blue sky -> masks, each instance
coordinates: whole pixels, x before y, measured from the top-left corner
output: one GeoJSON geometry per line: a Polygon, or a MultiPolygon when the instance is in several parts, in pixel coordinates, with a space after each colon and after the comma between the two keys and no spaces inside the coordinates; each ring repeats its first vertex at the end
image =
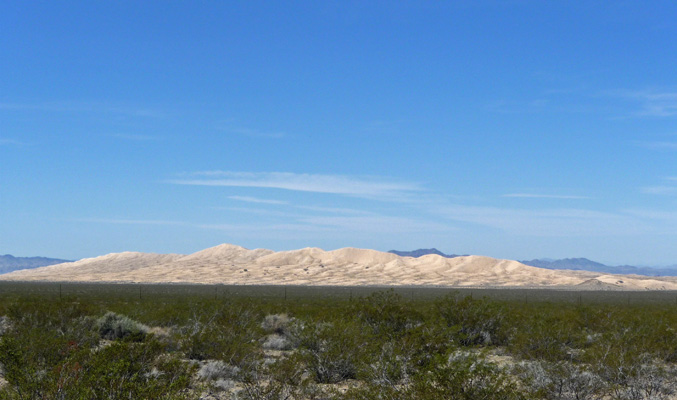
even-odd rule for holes
{"type": "Polygon", "coordinates": [[[2,2],[0,10],[0,253],[78,258],[125,250],[188,253],[225,242],[281,250],[312,246],[332,249],[348,246],[385,250],[436,247],[446,252],[479,254],[512,259],[583,256],[611,264],[677,264],[677,6],[671,1],[519,1],[395,2],[130,2],[2,2]]]}

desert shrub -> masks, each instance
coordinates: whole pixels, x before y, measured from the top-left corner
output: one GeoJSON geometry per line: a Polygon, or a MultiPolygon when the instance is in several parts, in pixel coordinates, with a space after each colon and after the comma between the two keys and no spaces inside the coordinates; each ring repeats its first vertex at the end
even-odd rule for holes
{"type": "Polygon", "coordinates": [[[13,393],[20,398],[45,398],[55,380],[48,373],[67,358],[68,340],[55,334],[51,331],[46,331],[35,328],[23,328],[11,335],[3,335],[0,341],[0,362],[2,366],[4,378],[8,381],[13,393]]]}
{"type": "Polygon", "coordinates": [[[290,357],[282,358],[270,364],[250,363],[245,367],[240,375],[244,389],[240,394],[240,398],[253,400],[266,399],[320,399],[323,394],[322,390],[312,382],[311,378],[306,372],[300,356],[292,354],[290,357]]]}
{"type": "Polygon", "coordinates": [[[662,400],[673,399],[674,394],[677,393],[677,368],[673,367],[671,368],[660,364],[653,360],[643,360],[643,361],[630,367],[625,380],[625,384],[612,386],[611,395],[611,399],[624,400],[662,400]]]}
{"type": "Polygon", "coordinates": [[[262,344],[262,348],[269,350],[289,350],[293,349],[292,342],[284,336],[276,334],[272,334],[267,336],[262,344]]]}
{"type": "Polygon", "coordinates": [[[555,362],[537,361],[519,363],[515,368],[515,373],[525,385],[533,397],[540,397],[548,399],[565,399],[588,400],[601,399],[605,397],[606,386],[602,379],[586,366],[564,361],[555,362]]]}
{"type": "Polygon", "coordinates": [[[418,400],[412,392],[412,391],[405,387],[389,386],[385,386],[367,383],[367,384],[357,387],[348,388],[344,393],[335,393],[335,397],[332,398],[346,400],[418,400]]]}
{"type": "Polygon", "coordinates": [[[116,342],[97,351],[86,354],[82,357],[73,359],[61,366],[61,382],[71,381],[69,385],[59,386],[64,398],[98,398],[117,399],[186,398],[182,394],[189,385],[193,367],[175,357],[165,355],[163,346],[154,339],[143,343],[116,342]]]}
{"type": "Polygon", "coordinates": [[[545,311],[542,315],[538,309],[529,312],[525,315],[521,315],[516,320],[518,325],[514,330],[507,347],[514,354],[521,358],[530,359],[540,359],[554,362],[577,360],[580,356],[580,350],[591,343],[586,338],[590,335],[576,322],[575,315],[562,311],[557,312],[545,311]]]}
{"type": "Polygon", "coordinates": [[[364,358],[366,351],[364,346],[370,339],[364,336],[358,325],[346,322],[336,323],[301,323],[296,325],[295,334],[299,341],[302,360],[307,366],[318,383],[337,383],[349,379],[355,379],[359,369],[367,362],[364,358]]]}
{"type": "Polygon", "coordinates": [[[460,344],[465,346],[480,345],[501,345],[507,342],[508,334],[504,329],[504,321],[506,312],[496,303],[486,299],[474,300],[470,297],[461,298],[452,294],[436,302],[437,311],[448,327],[453,327],[457,329],[457,339],[460,344]]]}
{"type": "Polygon", "coordinates": [[[405,353],[393,342],[387,342],[381,346],[380,350],[366,367],[362,375],[366,381],[374,385],[384,387],[390,387],[402,384],[406,384],[412,371],[410,364],[410,359],[411,355],[405,353]]]}
{"type": "Polygon", "coordinates": [[[261,324],[261,328],[269,334],[263,339],[262,346],[264,349],[273,350],[290,350],[294,348],[294,339],[290,331],[290,326],[293,321],[294,320],[286,315],[288,314],[272,314],[266,316],[261,324]]]}
{"type": "Polygon", "coordinates": [[[611,354],[599,358],[596,363],[592,364],[596,371],[608,386],[608,397],[618,400],[668,399],[677,392],[677,366],[663,363],[647,353],[636,355],[623,350],[619,350],[611,354]]]}
{"type": "MultiPolygon", "coordinates": [[[[161,357],[166,349],[156,341],[137,343],[121,341],[99,348],[93,347],[94,342],[79,343],[64,332],[38,327],[20,325],[8,335],[3,335],[0,341],[0,359],[8,385],[0,393],[0,398],[36,399],[143,398],[161,398],[168,393],[177,393],[188,385],[190,376],[187,365],[172,357],[161,357]]],[[[72,321],[73,325],[83,327],[91,332],[91,319],[77,318],[72,321]]]]}
{"type": "Polygon", "coordinates": [[[401,296],[392,290],[376,292],[366,297],[359,299],[354,309],[353,313],[358,316],[361,321],[372,329],[375,335],[385,335],[391,337],[396,337],[400,335],[409,327],[413,325],[418,318],[417,313],[407,307],[401,296]]]}
{"type": "Polygon", "coordinates": [[[287,330],[289,323],[293,320],[285,314],[272,314],[265,317],[261,325],[263,330],[269,333],[275,333],[279,335],[284,335],[287,330]]]}
{"type": "Polygon", "coordinates": [[[11,322],[8,317],[4,316],[0,316],[0,336],[4,335],[7,332],[11,329],[11,322]]]}
{"type": "Polygon", "coordinates": [[[199,380],[207,382],[210,388],[220,391],[223,391],[231,389],[236,385],[236,381],[241,372],[240,368],[226,363],[220,360],[208,360],[202,364],[197,371],[196,376],[199,380]]]}
{"type": "Polygon", "coordinates": [[[438,324],[433,321],[426,321],[426,323],[408,330],[406,334],[397,343],[398,349],[401,354],[409,360],[409,364],[413,369],[426,368],[438,358],[448,353],[458,345],[454,342],[454,336],[455,330],[448,327],[444,324],[438,324]]]}
{"type": "Polygon", "coordinates": [[[249,310],[243,308],[222,306],[209,311],[210,314],[196,313],[191,320],[188,325],[178,328],[176,334],[180,349],[190,359],[199,360],[218,359],[237,366],[247,357],[257,354],[261,350],[255,345],[257,338],[261,337],[261,330],[256,321],[260,319],[249,310]]]}
{"type": "Polygon", "coordinates": [[[211,381],[215,381],[221,379],[235,379],[240,372],[240,368],[235,366],[230,365],[220,360],[208,360],[200,366],[197,372],[197,377],[202,380],[211,381]]]}
{"type": "Polygon", "coordinates": [[[526,395],[520,390],[514,381],[503,369],[478,357],[474,354],[462,352],[454,352],[447,359],[439,358],[436,365],[414,376],[411,387],[408,388],[409,398],[430,400],[459,399],[475,400],[480,399],[492,399],[509,400],[526,399],[526,395]]]}
{"type": "Polygon", "coordinates": [[[146,335],[149,331],[149,327],[131,319],[128,317],[111,312],[108,312],[96,321],[96,328],[102,338],[110,340],[127,339],[127,340],[138,341],[143,340],[146,335]]]}

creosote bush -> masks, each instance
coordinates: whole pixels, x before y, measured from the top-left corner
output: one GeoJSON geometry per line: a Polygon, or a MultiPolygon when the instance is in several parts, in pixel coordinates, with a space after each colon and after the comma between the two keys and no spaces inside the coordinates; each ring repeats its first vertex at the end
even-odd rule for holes
{"type": "Polygon", "coordinates": [[[133,320],[126,316],[117,314],[113,312],[108,312],[96,321],[96,327],[102,338],[112,340],[125,339],[135,341],[142,341],[149,331],[149,327],[145,325],[133,320]]]}
{"type": "Polygon", "coordinates": [[[336,323],[325,322],[323,323],[307,323],[298,327],[296,333],[299,337],[301,360],[306,364],[318,383],[326,383],[333,384],[349,379],[356,379],[366,352],[365,345],[369,340],[363,333],[357,325],[348,322],[336,323]]]}
{"type": "Polygon", "coordinates": [[[261,325],[262,329],[269,333],[275,333],[279,335],[284,335],[292,319],[285,314],[274,314],[272,315],[267,315],[264,319],[261,325]]]}
{"type": "Polygon", "coordinates": [[[483,345],[501,345],[506,343],[508,335],[504,322],[505,315],[496,303],[485,299],[474,300],[470,297],[462,297],[451,295],[437,301],[437,309],[440,315],[449,327],[454,327],[457,331],[456,337],[459,343],[464,346],[483,345]]]}

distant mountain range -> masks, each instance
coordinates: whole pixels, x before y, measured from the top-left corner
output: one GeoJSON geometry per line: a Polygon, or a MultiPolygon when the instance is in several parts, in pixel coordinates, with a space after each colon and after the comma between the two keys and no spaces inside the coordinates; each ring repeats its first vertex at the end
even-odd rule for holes
{"type": "Polygon", "coordinates": [[[16,270],[37,268],[66,262],[70,262],[70,260],[66,260],[42,257],[16,257],[8,254],[6,255],[0,255],[0,274],[8,273],[16,270]]]}
{"type": "Polygon", "coordinates": [[[417,258],[426,255],[430,254],[434,254],[439,255],[443,257],[450,258],[458,257],[461,255],[452,254],[448,255],[440,251],[435,248],[428,249],[419,249],[411,251],[403,251],[391,250],[387,252],[400,256],[405,257],[412,257],[417,258]]]}
{"type": "Polygon", "coordinates": [[[519,260],[523,264],[540,268],[551,269],[557,269],[580,270],[618,274],[633,274],[651,276],[677,276],[677,268],[667,268],[639,267],[626,265],[618,266],[610,266],[584,258],[567,258],[556,260],[547,259],[519,260]]]}
{"type": "MultiPolygon", "coordinates": [[[[584,258],[567,258],[558,260],[548,259],[518,260],[521,263],[530,266],[547,269],[558,270],[562,269],[598,272],[617,274],[633,274],[649,276],[677,276],[677,267],[660,268],[648,267],[639,267],[626,265],[618,266],[610,266],[584,258]]],[[[391,250],[388,252],[402,256],[419,257],[429,254],[435,254],[449,258],[459,257],[459,255],[452,254],[448,255],[434,248],[429,249],[419,249],[411,251],[403,251],[391,250]]]]}

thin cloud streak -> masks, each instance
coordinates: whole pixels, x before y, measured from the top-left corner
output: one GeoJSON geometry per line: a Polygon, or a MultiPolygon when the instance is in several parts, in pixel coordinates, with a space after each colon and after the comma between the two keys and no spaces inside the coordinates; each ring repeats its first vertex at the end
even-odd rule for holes
{"type": "Polygon", "coordinates": [[[335,216],[333,217],[313,217],[302,219],[302,222],[315,226],[323,226],[352,231],[382,233],[386,234],[397,233],[422,232],[439,231],[448,231],[453,229],[451,226],[435,222],[422,221],[409,218],[385,216],[335,216]]]}
{"type": "Polygon", "coordinates": [[[284,132],[270,131],[263,131],[255,129],[245,128],[227,128],[226,131],[254,138],[282,139],[288,135],[284,132]]]}
{"type": "Polygon", "coordinates": [[[363,178],[340,175],[304,174],[280,172],[265,172],[261,173],[220,171],[202,171],[191,175],[206,177],[202,179],[179,179],[167,181],[171,184],[204,186],[244,187],[271,188],[295,191],[347,195],[362,197],[374,197],[386,200],[405,196],[421,190],[418,186],[412,183],[387,181],[382,178],[363,178]]]}
{"type": "Polygon", "coordinates": [[[83,219],[76,219],[76,221],[81,222],[98,223],[115,224],[138,225],[189,225],[186,223],[178,221],[164,220],[152,220],[130,219],[103,218],[85,218],[83,219]]]}
{"type": "Polygon", "coordinates": [[[160,138],[155,136],[144,135],[134,134],[112,134],[107,136],[111,137],[124,140],[133,141],[155,141],[160,140],[160,138]]]}
{"type": "Polygon", "coordinates": [[[27,103],[0,103],[0,110],[19,111],[36,111],[47,112],[70,113],[103,113],[118,114],[136,117],[143,117],[162,118],[166,114],[147,108],[139,108],[91,103],[65,102],[52,102],[48,103],[37,103],[33,104],[27,103]]]}
{"type": "Polygon", "coordinates": [[[677,150],[677,142],[665,141],[647,141],[643,142],[637,142],[638,145],[645,148],[655,150],[677,150]]]}
{"type": "Polygon", "coordinates": [[[257,204],[283,205],[292,207],[297,209],[309,211],[343,214],[369,214],[365,211],[347,208],[333,207],[309,206],[305,205],[291,204],[285,201],[270,199],[265,199],[248,196],[228,196],[229,199],[239,201],[257,204]]]}
{"type": "Polygon", "coordinates": [[[638,91],[618,90],[609,94],[627,99],[639,104],[639,109],[634,112],[634,116],[655,117],[668,117],[677,116],[677,92],[649,90],[638,91]]]}
{"type": "Polygon", "coordinates": [[[650,232],[652,227],[636,217],[622,214],[581,209],[547,209],[535,210],[477,206],[447,205],[434,210],[438,215],[453,220],[481,225],[518,235],[555,237],[562,236],[604,236],[631,235],[650,232]]]}
{"type": "Polygon", "coordinates": [[[13,139],[7,138],[0,138],[0,146],[6,145],[7,146],[26,146],[29,144],[28,143],[13,139]]]}
{"type": "Polygon", "coordinates": [[[644,187],[639,190],[644,194],[661,195],[677,195],[677,186],[670,186],[660,185],[658,186],[654,186],[644,187]]]}
{"type": "Polygon", "coordinates": [[[246,196],[228,196],[228,199],[244,202],[251,203],[261,204],[280,205],[287,205],[288,202],[277,200],[267,199],[263,199],[254,197],[246,196]]]}
{"type": "Polygon", "coordinates": [[[280,234],[280,232],[327,232],[331,229],[324,227],[292,223],[286,224],[265,224],[198,224],[194,227],[205,229],[224,231],[237,234],[246,233],[264,234],[274,231],[276,236],[280,234]]]}
{"type": "Polygon", "coordinates": [[[586,199],[591,199],[591,197],[584,196],[568,195],[551,195],[545,194],[523,193],[513,193],[511,194],[507,194],[501,195],[501,197],[512,198],[534,198],[557,199],[573,199],[577,200],[586,199]]]}

